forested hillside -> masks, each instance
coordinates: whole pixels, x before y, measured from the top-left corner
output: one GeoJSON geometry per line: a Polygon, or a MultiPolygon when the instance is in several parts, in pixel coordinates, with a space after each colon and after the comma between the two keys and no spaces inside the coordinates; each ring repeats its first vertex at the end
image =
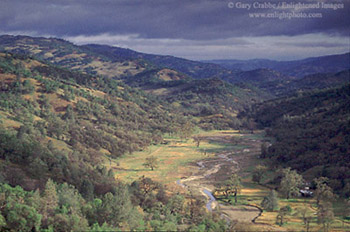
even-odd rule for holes
{"type": "Polygon", "coordinates": [[[325,89],[335,87],[339,87],[344,85],[350,83],[350,75],[349,70],[345,70],[335,73],[319,73],[305,76],[305,77],[298,79],[287,80],[287,81],[283,80],[276,83],[268,83],[268,88],[262,87],[272,94],[278,97],[290,96],[294,94],[308,91],[325,89]]]}
{"type": "Polygon", "coordinates": [[[225,80],[231,83],[244,83],[249,85],[254,86],[275,97],[290,96],[298,92],[308,91],[318,89],[323,89],[333,87],[338,87],[348,83],[350,83],[350,77],[349,70],[343,70],[339,72],[333,73],[318,73],[310,75],[307,75],[301,78],[296,78],[291,76],[287,76],[277,71],[269,69],[257,69],[252,71],[240,72],[237,73],[234,78],[225,78],[225,80]]]}
{"type": "Polygon", "coordinates": [[[148,94],[133,89],[112,79],[73,72],[42,63],[27,56],[0,53],[0,78],[1,82],[0,105],[0,190],[2,194],[0,216],[1,222],[0,227],[5,230],[28,231],[42,229],[57,231],[84,230],[116,230],[117,228],[125,230],[177,230],[178,226],[183,225],[187,228],[203,224],[203,228],[209,227],[226,228],[224,223],[204,212],[202,200],[192,198],[189,203],[183,195],[167,195],[162,185],[144,176],[128,186],[116,180],[114,170],[106,168],[105,163],[126,153],[144,149],[150,145],[160,143],[164,133],[181,133],[182,125],[191,123],[188,118],[175,112],[170,106],[148,94]]]}
{"type": "Polygon", "coordinates": [[[256,88],[261,89],[268,94],[262,95],[262,100],[272,96],[283,96],[292,94],[300,89],[304,90],[329,87],[340,85],[350,81],[345,70],[349,69],[349,54],[337,55],[313,58],[303,60],[283,62],[266,61],[259,63],[257,59],[250,62],[259,64],[256,68],[243,71],[235,68],[227,69],[217,64],[198,62],[170,56],[165,56],[141,53],[128,49],[104,45],[87,45],[79,46],[62,39],[3,35],[0,39],[0,51],[31,55],[37,59],[71,70],[121,80],[126,83],[133,86],[152,88],[159,87],[159,82],[168,82],[165,86],[172,86],[180,84],[174,81],[183,80],[217,78],[235,84],[239,83],[250,84],[243,87],[256,95],[260,95],[256,88]]]}
{"type": "Polygon", "coordinates": [[[268,135],[274,137],[276,141],[269,148],[265,158],[272,159],[284,166],[289,166],[300,171],[311,180],[313,177],[324,176],[331,179],[330,185],[336,190],[346,196],[350,196],[350,162],[349,158],[350,150],[350,85],[345,85],[344,87],[313,92],[305,93],[301,96],[272,100],[256,106],[253,116],[258,124],[261,128],[268,127],[268,135]]]}
{"type": "MultiPolygon", "coordinates": [[[[25,56],[9,54],[1,54],[0,60],[1,82],[1,105],[2,137],[3,159],[7,159],[6,153],[11,153],[13,148],[23,156],[27,146],[32,147],[29,151],[38,149],[42,150],[43,156],[27,154],[21,158],[14,156],[13,163],[29,163],[26,167],[33,176],[42,177],[50,166],[47,154],[63,160],[59,161],[70,165],[65,158],[78,160],[86,156],[82,161],[94,165],[98,164],[104,154],[116,157],[136,150],[143,149],[153,143],[161,142],[163,133],[175,132],[184,119],[172,113],[170,107],[161,104],[159,100],[138,91],[133,90],[128,87],[109,78],[95,77],[46,65],[25,56]],[[56,152],[61,155],[52,155],[56,152]],[[39,169],[36,165],[43,166],[39,169]],[[60,147],[59,151],[54,149],[60,147]],[[40,174],[34,172],[45,172],[40,174]]],[[[79,162],[75,165],[83,165],[82,172],[86,166],[79,162]]],[[[61,171],[67,171],[65,167],[59,167],[61,171]]],[[[69,180],[63,173],[62,178],[69,180]]],[[[98,183],[97,178],[90,178],[98,183]]],[[[52,178],[60,176],[55,173],[52,178]]]]}

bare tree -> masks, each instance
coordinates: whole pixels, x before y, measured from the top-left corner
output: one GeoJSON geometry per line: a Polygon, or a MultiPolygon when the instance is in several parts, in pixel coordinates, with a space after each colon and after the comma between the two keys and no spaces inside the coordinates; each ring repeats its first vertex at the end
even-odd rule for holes
{"type": "Polygon", "coordinates": [[[271,190],[269,194],[269,195],[266,196],[261,203],[261,205],[264,209],[271,212],[278,209],[278,201],[277,192],[275,190],[271,190]]]}
{"type": "Polygon", "coordinates": [[[276,219],[277,225],[278,223],[281,227],[284,224],[284,220],[285,216],[289,215],[291,212],[292,211],[290,206],[288,205],[286,206],[281,208],[278,213],[276,219]]]}
{"type": "Polygon", "coordinates": [[[234,195],[235,201],[236,204],[237,202],[237,198],[238,194],[240,194],[242,188],[241,179],[235,172],[230,178],[231,185],[232,187],[232,191],[234,195]]]}
{"type": "Polygon", "coordinates": [[[319,205],[317,213],[317,220],[318,224],[322,224],[323,226],[323,230],[324,232],[328,232],[331,224],[333,222],[334,218],[334,214],[332,206],[332,203],[328,202],[323,202],[319,205]]]}
{"type": "Polygon", "coordinates": [[[153,156],[149,156],[151,157],[147,157],[145,161],[145,163],[143,163],[143,167],[144,166],[147,168],[151,168],[152,171],[155,170],[153,169],[158,167],[158,161],[157,157],[153,156]]]}
{"type": "Polygon", "coordinates": [[[202,142],[202,137],[196,136],[194,136],[193,139],[196,144],[197,147],[201,146],[200,145],[201,140],[202,142]]]}
{"type": "Polygon", "coordinates": [[[313,181],[316,183],[316,189],[315,194],[317,205],[319,205],[321,201],[332,201],[336,196],[333,192],[332,188],[328,185],[328,178],[324,177],[319,177],[321,178],[317,178],[313,181]]]}
{"type": "Polygon", "coordinates": [[[302,207],[298,208],[297,207],[297,212],[299,216],[300,216],[303,221],[306,231],[307,232],[309,232],[310,228],[310,224],[313,217],[313,213],[305,203],[302,207]]]}

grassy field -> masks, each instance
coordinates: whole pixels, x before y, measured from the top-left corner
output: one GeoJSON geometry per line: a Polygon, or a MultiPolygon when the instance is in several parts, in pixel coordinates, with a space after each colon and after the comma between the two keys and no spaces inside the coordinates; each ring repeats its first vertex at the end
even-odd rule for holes
{"type": "MultiPolygon", "coordinates": [[[[115,170],[115,177],[129,183],[144,175],[164,184],[176,183],[174,182],[182,177],[191,175],[193,170],[193,166],[197,166],[196,161],[212,157],[218,152],[229,149],[230,147],[224,144],[210,142],[203,140],[198,148],[193,140],[193,139],[182,140],[172,137],[168,137],[164,139],[166,144],[150,146],[150,147],[143,151],[135,152],[117,159],[112,159],[111,162],[107,161],[106,166],[115,170]],[[152,156],[158,157],[158,167],[152,171],[150,168],[145,168],[143,164],[146,158],[152,156]]],[[[199,132],[196,136],[224,136],[223,132],[232,133],[237,131],[212,131],[210,132],[199,132]]]]}

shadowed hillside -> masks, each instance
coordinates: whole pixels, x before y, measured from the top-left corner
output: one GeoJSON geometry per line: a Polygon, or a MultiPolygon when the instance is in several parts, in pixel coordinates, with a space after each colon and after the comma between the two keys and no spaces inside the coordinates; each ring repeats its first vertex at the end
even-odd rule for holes
{"type": "Polygon", "coordinates": [[[276,140],[268,150],[265,158],[271,159],[284,166],[289,166],[303,172],[305,176],[311,179],[318,176],[326,176],[332,180],[330,183],[332,187],[345,196],[349,196],[350,176],[349,143],[350,127],[350,85],[346,85],[340,88],[311,92],[298,96],[269,101],[254,107],[253,115],[257,123],[262,127],[269,127],[268,131],[268,135],[273,136],[276,140]]]}

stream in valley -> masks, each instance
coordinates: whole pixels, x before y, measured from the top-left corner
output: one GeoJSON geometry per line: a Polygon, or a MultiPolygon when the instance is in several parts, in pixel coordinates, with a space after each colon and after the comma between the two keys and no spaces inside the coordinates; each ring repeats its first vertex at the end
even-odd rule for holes
{"type": "MultiPolygon", "coordinates": [[[[197,170],[196,174],[177,180],[176,184],[182,187],[196,192],[206,198],[206,208],[209,212],[218,211],[225,218],[229,220],[235,220],[247,222],[254,222],[261,214],[260,210],[256,207],[247,205],[237,207],[237,206],[220,203],[216,200],[212,193],[215,188],[215,183],[219,180],[225,179],[226,175],[230,175],[232,172],[240,170],[239,164],[235,159],[235,154],[241,153],[248,154],[252,152],[259,152],[260,146],[255,145],[248,149],[246,148],[233,151],[226,151],[218,153],[213,158],[202,160],[197,162],[197,170]]],[[[221,142],[225,141],[229,141],[229,139],[218,136],[204,138],[210,141],[216,141],[221,140],[221,142]]]]}

